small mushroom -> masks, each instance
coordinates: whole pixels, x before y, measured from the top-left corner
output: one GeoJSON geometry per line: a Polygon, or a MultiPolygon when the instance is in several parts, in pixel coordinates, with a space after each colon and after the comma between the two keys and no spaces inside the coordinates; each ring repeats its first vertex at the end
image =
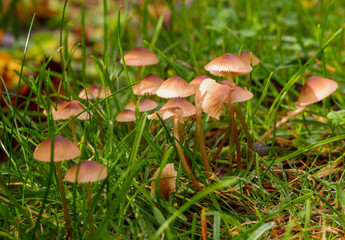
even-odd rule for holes
{"type": "Polygon", "coordinates": [[[62,180],[62,176],[61,161],[73,159],[79,157],[81,153],[78,147],[67,138],[57,135],[54,137],[53,154],[51,154],[52,148],[51,150],[52,143],[50,138],[41,143],[39,146],[37,146],[33,154],[33,156],[36,160],[44,162],[49,162],[52,160],[55,164],[57,175],[58,185],[61,192],[61,200],[63,207],[64,214],[66,222],[66,226],[68,227],[68,233],[67,237],[70,237],[72,233],[72,228],[68,225],[70,225],[70,219],[67,202],[66,201],[64,185],[62,180]]]}
{"type": "MultiPolygon", "coordinates": [[[[138,104],[138,108],[139,112],[145,112],[150,111],[156,109],[158,105],[155,101],[148,99],[141,98],[138,104]]],[[[135,111],[136,105],[134,101],[132,99],[125,107],[125,109],[135,111]]]]}
{"type": "Polygon", "coordinates": [[[166,80],[158,89],[156,93],[157,96],[164,98],[169,98],[186,97],[190,96],[194,94],[194,88],[190,84],[180,77],[176,76],[175,76],[166,80]]]}
{"type": "Polygon", "coordinates": [[[181,108],[177,107],[170,107],[159,111],[153,114],[147,116],[151,121],[152,119],[157,120],[159,119],[157,115],[159,115],[162,120],[173,119],[174,124],[173,131],[173,135],[175,138],[175,145],[183,167],[187,175],[191,180],[195,186],[198,190],[202,190],[202,187],[200,183],[195,179],[191,170],[185,157],[182,149],[179,142],[181,142],[180,134],[180,130],[183,123],[183,117],[187,117],[186,116],[181,108]]]}
{"type": "Polygon", "coordinates": [[[169,163],[162,169],[159,180],[158,177],[160,171],[160,168],[157,169],[154,174],[152,178],[153,180],[151,183],[151,193],[156,194],[157,183],[158,185],[158,189],[159,191],[167,201],[169,200],[170,196],[174,191],[175,193],[177,171],[174,170],[174,163],[169,163]]]}
{"type": "MultiPolygon", "coordinates": [[[[88,210],[89,212],[91,208],[92,199],[91,201],[91,183],[98,181],[104,180],[107,176],[107,168],[100,163],[93,161],[82,161],[82,162],[71,167],[67,172],[65,176],[65,180],[72,183],[85,183],[86,189],[86,199],[88,210]]],[[[89,222],[90,226],[92,222],[92,217],[91,217],[89,222]]]]}
{"type": "MultiPolygon", "coordinates": [[[[85,111],[87,107],[79,101],[77,100],[72,100],[66,104],[61,108],[53,114],[53,119],[56,120],[65,120],[73,118],[74,118],[76,115],[79,120],[86,120],[90,118],[91,112],[89,113],[85,111]]],[[[74,143],[77,143],[77,137],[75,127],[75,123],[74,119],[73,119],[70,124],[71,124],[71,128],[73,137],[74,143]]]]}
{"type": "MultiPolygon", "coordinates": [[[[153,65],[158,64],[159,60],[155,54],[149,50],[143,47],[137,47],[124,54],[125,65],[130,66],[138,66],[137,79],[135,80],[139,81],[140,79],[141,72],[142,68],[142,66],[153,65]]],[[[119,63],[123,64],[122,58],[119,63]]]]}
{"type": "Polygon", "coordinates": [[[293,112],[289,112],[286,117],[282,118],[280,121],[275,124],[275,127],[270,128],[265,134],[261,136],[259,140],[262,141],[266,140],[268,136],[272,133],[274,129],[279,127],[288,121],[293,117],[300,113],[309,105],[320,101],[332,94],[338,87],[338,85],[335,81],[321,77],[317,76],[312,76],[307,79],[302,89],[298,100],[296,103],[297,108],[293,112]]]}
{"type": "Polygon", "coordinates": [[[232,78],[234,76],[245,75],[251,72],[252,71],[252,67],[244,62],[241,58],[232,54],[228,53],[226,53],[215,59],[214,59],[205,66],[205,69],[214,75],[219,76],[225,76],[228,78],[229,82],[229,86],[232,87],[235,85],[232,78]]]}
{"type": "Polygon", "coordinates": [[[208,158],[206,150],[206,146],[205,141],[202,125],[202,106],[203,98],[199,89],[200,85],[204,80],[210,78],[204,74],[193,79],[190,83],[194,88],[195,92],[195,101],[196,121],[196,125],[194,139],[194,153],[195,153],[198,140],[199,138],[199,146],[206,175],[209,177],[212,175],[208,158]]]}
{"type": "Polygon", "coordinates": [[[133,93],[136,95],[143,95],[147,94],[151,95],[156,94],[157,89],[163,84],[164,80],[161,78],[153,74],[149,74],[144,78],[137,84],[134,86],[133,87],[133,93]]]}

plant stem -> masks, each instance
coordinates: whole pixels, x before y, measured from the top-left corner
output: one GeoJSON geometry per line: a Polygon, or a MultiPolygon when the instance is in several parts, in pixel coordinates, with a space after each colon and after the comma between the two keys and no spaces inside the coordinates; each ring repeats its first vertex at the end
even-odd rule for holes
{"type": "Polygon", "coordinates": [[[142,66],[138,66],[137,76],[136,81],[139,82],[140,80],[141,73],[142,69],[142,66]]]}
{"type": "Polygon", "coordinates": [[[292,112],[289,112],[285,117],[275,124],[275,126],[271,128],[263,135],[259,138],[259,141],[266,141],[268,137],[274,130],[275,129],[279,127],[288,121],[293,117],[302,112],[307,106],[301,106],[292,112]]]}
{"type": "Polygon", "coordinates": [[[175,138],[175,143],[180,159],[184,169],[187,175],[195,186],[197,190],[201,191],[203,189],[201,186],[201,185],[194,177],[185,158],[183,151],[180,145],[179,128],[180,126],[179,122],[183,121],[182,118],[182,112],[179,112],[177,117],[174,118],[174,123],[173,134],[175,138]]]}
{"type": "Polygon", "coordinates": [[[203,164],[205,171],[205,173],[209,178],[212,174],[210,169],[210,165],[208,159],[206,150],[204,134],[203,133],[202,122],[201,97],[201,92],[197,89],[195,93],[195,99],[196,119],[196,126],[194,142],[194,152],[195,152],[198,140],[199,138],[199,144],[200,150],[202,157],[203,164]],[[199,137],[200,134],[200,139],[199,137]]]}
{"type": "Polygon", "coordinates": [[[231,128],[231,121],[229,121],[229,123],[223,138],[219,145],[218,146],[218,147],[211,161],[212,164],[214,164],[216,159],[218,158],[219,154],[221,151],[226,141],[229,137],[230,132],[231,128]]]}
{"type": "Polygon", "coordinates": [[[241,155],[241,151],[240,142],[239,142],[237,126],[233,109],[234,108],[234,104],[232,103],[228,103],[225,105],[227,105],[230,118],[230,120],[232,127],[233,134],[232,134],[234,142],[236,145],[237,166],[237,169],[242,169],[241,155]]]}
{"type": "Polygon", "coordinates": [[[88,211],[90,214],[89,225],[90,229],[91,227],[91,225],[93,220],[92,213],[91,214],[90,212],[92,204],[91,195],[91,183],[89,182],[87,183],[86,184],[86,197],[87,207],[88,211]]]}
{"type": "Polygon", "coordinates": [[[234,106],[234,110],[238,117],[240,121],[247,138],[249,151],[248,155],[249,159],[251,159],[252,153],[254,150],[253,144],[253,140],[250,134],[244,118],[243,116],[239,110],[234,103],[233,108],[234,106]]]}
{"type": "Polygon", "coordinates": [[[72,235],[72,229],[70,225],[70,219],[68,207],[67,202],[65,196],[65,191],[63,182],[62,177],[62,175],[61,162],[55,162],[55,165],[57,173],[57,178],[58,184],[61,194],[61,200],[63,208],[64,215],[66,223],[67,231],[67,239],[71,239],[70,238],[72,235]]]}

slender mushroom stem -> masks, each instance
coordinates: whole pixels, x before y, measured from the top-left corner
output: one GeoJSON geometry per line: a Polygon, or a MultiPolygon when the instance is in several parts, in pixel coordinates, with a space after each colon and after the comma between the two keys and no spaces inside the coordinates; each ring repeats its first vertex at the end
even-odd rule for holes
{"type": "Polygon", "coordinates": [[[274,130],[274,129],[279,127],[288,121],[293,117],[302,112],[307,106],[299,106],[297,109],[292,112],[290,112],[283,118],[278,122],[275,125],[275,127],[270,128],[266,133],[259,138],[259,141],[263,141],[267,140],[268,135],[270,135],[274,130]]]}
{"type": "Polygon", "coordinates": [[[73,119],[70,123],[71,129],[72,131],[73,141],[76,145],[78,141],[77,138],[75,126],[75,120],[73,119]]]}
{"type": "Polygon", "coordinates": [[[242,169],[241,156],[241,151],[240,142],[239,142],[237,126],[234,114],[233,107],[234,109],[234,104],[230,103],[225,104],[227,105],[230,118],[230,120],[232,127],[233,134],[234,140],[233,138],[235,145],[236,143],[236,147],[237,165],[237,169],[242,169]]]}
{"type": "Polygon", "coordinates": [[[212,164],[214,164],[216,159],[218,158],[219,154],[221,151],[226,141],[229,137],[230,132],[232,124],[231,125],[231,121],[229,121],[229,123],[223,138],[219,145],[218,146],[218,147],[211,161],[212,164]]]}
{"type": "Polygon", "coordinates": [[[138,68],[136,80],[138,83],[140,80],[141,73],[142,69],[142,66],[138,66],[138,68]]]}
{"type": "Polygon", "coordinates": [[[175,143],[181,162],[186,173],[189,178],[190,176],[190,178],[192,182],[195,186],[197,190],[201,191],[202,189],[201,185],[194,177],[185,158],[183,151],[179,143],[180,142],[179,131],[180,126],[179,126],[181,121],[183,121],[182,112],[179,111],[178,113],[178,117],[174,117],[174,121],[173,134],[175,138],[175,143]]]}
{"type": "Polygon", "coordinates": [[[248,154],[250,160],[251,158],[253,150],[254,152],[253,141],[251,135],[250,136],[249,131],[244,118],[240,111],[239,110],[234,103],[234,110],[238,117],[240,121],[246,135],[246,136],[248,143],[249,152],[248,154]]]}
{"type": "Polygon", "coordinates": [[[200,139],[199,141],[200,152],[201,152],[203,164],[205,171],[206,174],[209,178],[212,174],[210,169],[210,165],[208,159],[206,150],[204,134],[203,135],[202,121],[202,117],[201,102],[202,102],[200,89],[195,92],[195,99],[196,119],[196,126],[194,142],[194,152],[195,152],[197,144],[198,139],[200,139]],[[200,134],[200,138],[199,137],[200,134]]]}
{"type": "Polygon", "coordinates": [[[62,178],[62,175],[61,162],[55,162],[55,168],[56,166],[58,185],[61,192],[61,200],[63,208],[64,215],[66,223],[67,229],[67,239],[71,239],[70,238],[72,235],[72,229],[70,225],[70,217],[67,202],[65,196],[66,195],[62,178]]]}

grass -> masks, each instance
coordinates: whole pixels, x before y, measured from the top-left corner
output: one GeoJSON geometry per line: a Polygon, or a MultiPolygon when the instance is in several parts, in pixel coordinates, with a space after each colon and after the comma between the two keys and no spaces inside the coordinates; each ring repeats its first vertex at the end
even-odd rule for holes
{"type": "MultiPolygon", "coordinates": [[[[73,239],[200,239],[203,231],[211,239],[339,239],[345,236],[343,149],[345,136],[343,88],[344,84],[344,25],[342,16],[345,9],[341,1],[192,1],[154,3],[157,9],[163,5],[170,10],[170,20],[160,13],[153,12],[151,1],[145,1],[141,4],[124,1],[123,6],[104,0],[91,7],[84,0],[80,5],[68,1],[58,4],[59,15],[49,17],[49,32],[42,28],[41,15],[24,12],[30,20],[25,21],[10,12],[20,11],[13,7],[1,7],[6,14],[0,15],[0,25],[7,32],[19,36],[11,45],[0,49],[21,60],[22,67],[16,70],[21,88],[2,88],[0,135],[1,156],[9,160],[0,164],[0,237],[6,239],[23,239],[64,238],[66,231],[58,187],[53,164],[41,163],[33,159],[33,151],[40,142],[57,134],[72,138],[69,121],[54,121],[49,113],[47,118],[41,112],[49,107],[57,97],[67,100],[78,99],[79,90],[96,83],[110,88],[112,94],[100,101],[82,101],[95,116],[88,121],[76,121],[76,128],[82,154],[80,158],[62,163],[63,174],[76,163],[91,158],[107,166],[109,175],[106,180],[92,185],[92,208],[87,211],[85,190],[83,185],[65,183],[66,192],[73,230],[73,239]],[[287,112],[293,108],[300,88],[308,76],[317,75],[335,80],[340,88],[328,99],[308,107],[306,111],[275,131],[268,156],[255,155],[255,159],[242,159],[250,162],[244,170],[231,169],[218,181],[208,179],[203,172],[200,152],[192,153],[195,123],[190,121],[185,124],[187,140],[183,149],[194,164],[194,173],[207,187],[198,193],[190,184],[180,162],[171,136],[172,123],[151,122],[143,113],[132,126],[116,122],[116,116],[133,96],[130,88],[135,82],[137,69],[119,64],[122,55],[135,46],[143,46],[154,51],[160,59],[159,65],[142,68],[142,78],[151,72],[165,79],[177,75],[189,81],[201,74],[208,74],[203,68],[210,60],[227,52],[233,53],[242,49],[251,51],[262,60],[249,77],[254,98],[247,103],[237,105],[244,115],[254,140],[258,138],[287,112]],[[150,187],[154,170],[172,161],[178,173],[176,191],[167,202],[151,194],[150,187]],[[39,37],[40,44],[52,44],[42,48],[33,38],[40,32],[46,32],[56,42],[39,37]],[[155,135],[150,130],[151,124],[156,124],[155,135]],[[103,130],[105,141],[101,140],[99,128],[103,130]],[[27,92],[22,94],[23,84],[29,87],[27,92]],[[92,215],[92,225],[88,224],[92,215]]],[[[203,113],[203,126],[210,158],[226,129],[229,119],[224,113],[218,122],[203,113]]],[[[216,164],[219,169],[227,159],[229,146],[225,146],[216,164]]],[[[243,131],[240,135],[242,147],[247,148],[243,131]]],[[[244,78],[236,77],[237,84],[244,87],[244,78]]],[[[6,76],[3,72],[0,79],[8,85],[6,76]]],[[[17,1],[17,6],[22,6],[25,1],[17,1]]]]}

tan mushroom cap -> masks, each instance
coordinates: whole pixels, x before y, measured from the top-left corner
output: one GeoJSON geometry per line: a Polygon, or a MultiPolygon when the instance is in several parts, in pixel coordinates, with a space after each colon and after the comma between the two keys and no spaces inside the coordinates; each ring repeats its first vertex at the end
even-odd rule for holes
{"type": "Polygon", "coordinates": [[[204,82],[202,81],[208,78],[211,78],[205,75],[201,75],[199,76],[198,76],[191,81],[190,84],[191,85],[194,87],[195,87],[199,88],[201,83],[204,82]]]}
{"type": "Polygon", "coordinates": [[[335,81],[321,77],[317,76],[312,76],[307,79],[302,89],[298,100],[296,104],[300,106],[306,106],[311,104],[322,100],[330,95],[338,88],[338,84],[335,81]]]}
{"type": "Polygon", "coordinates": [[[80,165],[77,164],[71,167],[67,172],[65,176],[65,180],[69,182],[85,183],[89,183],[98,181],[103,180],[107,177],[107,168],[100,163],[93,161],[84,161],[79,164],[80,165]]]}
{"type": "Polygon", "coordinates": [[[137,84],[134,86],[133,87],[133,91],[135,95],[143,95],[147,94],[151,95],[156,94],[157,89],[163,84],[164,80],[154,74],[149,74],[144,78],[137,84]]]}
{"type": "Polygon", "coordinates": [[[91,111],[90,114],[84,110],[87,108],[87,107],[79,101],[77,100],[72,100],[66,104],[60,109],[53,114],[53,119],[56,120],[62,120],[69,119],[77,115],[79,116],[77,118],[81,120],[85,120],[89,119],[89,115],[92,115],[91,111]],[[82,113],[79,115],[77,114],[82,113]]]}
{"type": "Polygon", "coordinates": [[[161,110],[160,110],[152,114],[147,116],[149,120],[159,120],[159,118],[160,117],[163,121],[168,120],[166,119],[171,119],[175,117],[178,117],[178,113],[179,114],[183,115],[183,112],[181,108],[177,107],[170,107],[172,108],[168,108],[161,110]],[[157,116],[159,115],[159,117],[157,116]]]}
{"type": "MultiPolygon", "coordinates": [[[[53,105],[49,108],[51,108],[51,113],[54,114],[57,110],[61,109],[64,105],[68,103],[68,101],[60,100],[56,103],[57,102],[53,102],[53,105]],[[54,104],[55,106],[55,107],[53,106],[54,104]]],[[[43,113],[45,115],[47,115],[47,112],[44,108],[43,113]]]]}
{"type": "MultiPolygon", "coordinates": [[[[143,112],[150,111],[156,109],[158,105],[155,101],[148,99],[141,98],[139,104],[138,103],[138,108],[139,112],[143,112]]],[[[135,111],[136,104],[132,99],[125,107],[125,109],[135,111]]]]}
{"type": "Polygon", "coordinates": [[[205,79],[200,86],[199,90],[200,90],[202,96],[204,97],[202,105],[204,112],[217,119],[219,119],[220,116],[222,112],[222,104],[229,101],[232,93],[234,89],[222,84],[216,83],[216,81],[212,79],[205,79]]]}
{"type": "Polygon", "coordinates": [[[178,107],[178,108],[182,109],[184,118],[192,116],[196,114],[195,106],[186,100],[181,98],[176,98],[172,99],[162,106],[161,110],[164,110],[170,108],[174,108],[178,107]]]}
{"type": "Polygon", "coordinates": [[[90,86],[80,92],[79,97],[82,99],[89,99],[98,98],[102,99],[106,97],[106,95],[110,95],[111,93],[109,88],[108,87],[106,92],[104,88],[105,87],[98,85],[94,85],[90,86]]]}
{"type": "Polygon", "coordinates": [[[194,90],[193,86],[190,85],[190,84],[180,77],[176,76],[175,76],[166,80],[158,89],[156,93],[157,96],[164,98],[168,98],[187,97],[193,95],[195,91],[194,90]]]}
{"type": "Polygon", "coordinates": [[[214,75],[219,76],[224,76],[233,75],[231,76],[240,75],[244,75],[249,73],[252,71],[252,67],[244,62],[239,57],[229,53],[226,53],[208,63],[205,67],[205,69],[214,75]]]}
{"type": "MultiPolygon", "coordinates": [[[[160,61],[159,60],[155,54],[149,50],[143,47],[137,47],[127,52],[124,56],[125,62],[127,66],[140,66],[153,65],[158,63],[160,61]]],[[[120,61],[121,64],[123,64],[122,59],[120,61]]]]}
{"type": "MultiPolygon", "coordinates": [[[[260,62],[259,58],[257,56],[250,52],[243,50],[242,50],[239,56],[242,60],[244,62],[249,65],[255,66],[259,64],[260,62]]],[[[238,53],[234,54],[237,56],[238,56],[238,53]]]]}
{"type": "MultiPolygon", "coordinates": [[[[174,165],[175,164],[172,163],[168,164],[162,169],[159,181],[159,188],[158,186],[159,191],[163,196],[166,200],[169,200],[170,195],[174,192],[175,192],[177,171],[174,170],[174,165]]],[[[153,180],[151,183],[151,192],[156,195],[156,191],[157,179],[159,174],[160,168],[158,168],[155,172],[153,176],[153,180]]]]}
{"type": "MultiPolygon", "coordinates": [[[[240,102],[244,102],[250,100],[252,97],[253,99],[253,94],[249,91],[237,85],[232,88],[233,90],[233,92],[231,93],[229,101],[232,103],[240,102]]],[[[220,84],[228,86],[229,82],[230,81],[227,80],[219,82],[219,84],[220,84]]]]}
{"type": "MultiPolygon", "coordinates": [[[[81,153],[78,147],[72,142],[67,138],[60,136],[56,135],[54,138],[54,146],[53,161],[56,162],[73,159],[79,157],[81,153]]],[[[43,142],[38,146],[36,148],[33,154],[33,156],[36,160],[44,162],[50,162],[51,154],[51,139],[49,138],[43,142]]]]}
{"type": "Polygon", "coordinates": [[[118,115],[117,114],[116,121],[121,122],[131,122],[136,121],[135,113],[134,111],[125,109],[126,110],[121,111],[118,115]]]}

